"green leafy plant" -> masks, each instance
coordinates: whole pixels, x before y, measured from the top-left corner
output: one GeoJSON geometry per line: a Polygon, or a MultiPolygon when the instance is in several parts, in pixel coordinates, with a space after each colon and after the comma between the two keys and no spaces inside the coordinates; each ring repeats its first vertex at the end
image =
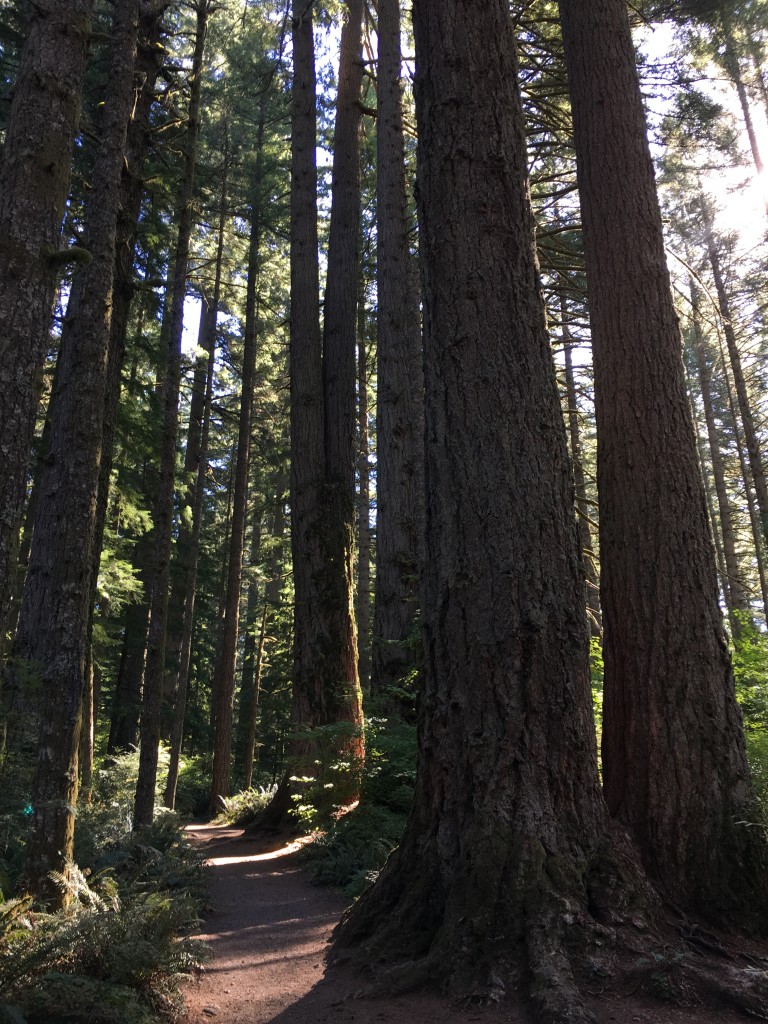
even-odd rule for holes
{"type": "Polygon", "coordinates": [[[36,909],[30,896],[0,903],[0,1018],[33,1024],[62,1021],[104,1024],[149,1024],[160,1019],[175,1020],[184,1008],[177,982],[196,969],[205,957],[205,945],[190,937],[207,896],[202,859],[185,839],[175,814],[161,814],[150,827],[134,832],[126,831],[125,812],[119,799],[110,806],[99,805],[81,810],[77,824],[78,851],[90,858],[85,868],[70,863],[66,872],[52,876],[69,895],[68,908],[53,915],[36,909]]]}
{"type": "Polygon", "coordinates": [[[258,813],[266,807],[275,791],[276,787],[270,786],[266,787],[251,788],[237,793],[231,796],[219,798],[223,806],[216,819],[216,823],[236,826],[248,824],[258,813]]]}
{"type": "Polygon", "coordinates": [[[367,759],[362,781],[360,803],[348,812],[335,815],[330,823],[304,851],[302,857],[317,883],[340,887],[349,897],[356,897],[374,880],[387,858],[399,843],[412,797],[416,767],[416,728],[400,719],[374,718],[368,720],[366,730],[367,759]]]}

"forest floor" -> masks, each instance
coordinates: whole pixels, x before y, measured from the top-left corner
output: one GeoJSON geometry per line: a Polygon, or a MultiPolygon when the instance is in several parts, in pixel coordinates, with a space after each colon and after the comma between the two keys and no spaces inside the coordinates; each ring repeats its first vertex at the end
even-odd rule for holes
{"type": "MultiPolygon", "coordinates": [[[[313,885],[296,860],[302,842],[271,844],[261,839],[242,839],[242,829],[207,825],[190,825],[186,833],[205,856],[211,872],[211,906],[200,935],[211,947],[211,959],[198,979],[185,985],[189,1024],[423,1024],[531,1024],[531,1018],[520,1005],[504,1004],[486,1009],[454,1007],[436,993],[405,995],[394,998],[362,998],[357,994],[365,982],[340,968],[327,969],[324,960],[327,942],[348,901],[334,891],[313,885]]],[[[633,992],[594,999],[590,1006],[600,1024],[720,1024],[740,1019],[721,1009],[680,1009],[633,992]]]]}

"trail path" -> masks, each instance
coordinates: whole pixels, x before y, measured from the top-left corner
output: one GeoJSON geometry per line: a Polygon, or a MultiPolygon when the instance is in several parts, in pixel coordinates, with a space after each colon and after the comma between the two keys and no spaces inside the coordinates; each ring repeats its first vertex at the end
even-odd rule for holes
{"type": "MultiPolygon", "coordinates": [[[[513,1006],[459,1009],[437,995],[424,994],[385,999],[353,998],[352,993],[361,988],[361,980],[337,969],[327,973],[324,961],[327,941],[346,904],[337,893],[312,885],[297,863],[298,843],[271,850],[262,840],[243,840],[241,829],[194,825],[188,828],[189,838],[202,850],[211,868],[211,911],[206,917],[201,936],[211,947],[212,957],[200,979],[189,983],[184,989],[189,1009],[188,1024],[468,1024],[530,1024],[530,1017],[513,1006]]],[[[594,1003],[593,1008],[600,1024],[724,1024],[735,1019],[720,1011],[680,1011],[664,1004],[648,1003],[632,997],[594,1003]]]]}

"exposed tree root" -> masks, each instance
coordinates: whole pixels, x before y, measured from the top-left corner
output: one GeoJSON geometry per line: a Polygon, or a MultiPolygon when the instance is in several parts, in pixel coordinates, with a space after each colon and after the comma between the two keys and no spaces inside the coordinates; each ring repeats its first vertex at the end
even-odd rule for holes
{"type": "Polygon", "coordinates": [[[334,958],[349,960],[369,977],[365,993],[400,992],[436,984],[453,999],[475,1003],[498,1002],[513,995],[530,1001],[536,1020],[542,1024],[586,1024],[594,1019],[584,1003],[585,978],[614,977],[620,929],[628,933],[620,945],[635,952],[647,946],[657,902],[643,883],[628,885],[630,877],[641,879],[634,862],[621,863],[621,857],[595,854],[591,868],[573,871],[570,860],[549,855],[540,843],[531,842],[495,862],[492,856],[450,887],[440,875],[436,859],[407,874],[405,853],[394,854],[376,885],[365,894],[336,930],[334,958]]]}
{"type": "Polygon", "coordinates": [[[406,876],[406,853],[393,855],[378,882],[347,915],[335,932],[332,960],[347,960],[367,978],[360,995],[398,994],[435,985],[457,1002],[490,1003],[510,998],[528,1001],[536,1024],[588,1024],[594,1020],[585,998],[596,993],[637,991],[684,1006],[712,1005],[735,1009],[754,1018],[768,1020],[768,974],[763,964],[730,948],[718,936],[688,921],[684,929],[666,919],[657,894],[647,885],[626,836],[617,832],[609,849],[595,854],[589,867],[579,875],[563,871],[560,860],[533,849],[518,861],[515,881],[500,875],[498,898],[481,908],[474,878],[464,878],[452,889],[425,862],[406,876]]]}

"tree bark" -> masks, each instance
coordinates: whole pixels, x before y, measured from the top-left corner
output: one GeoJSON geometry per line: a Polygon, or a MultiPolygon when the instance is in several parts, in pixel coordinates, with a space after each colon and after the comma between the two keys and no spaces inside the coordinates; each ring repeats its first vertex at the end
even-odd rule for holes
{"type": "Polygon", "coordinates": [[[103,422],[108,363],[117,220],[127,131],[133,108],[139,0],[125,0],[115,6],[109,86],[85,219],[84,245],[91,258],[74,278],[63,329],[57,391],[52,400],[50,445],[41,477],[31,555],[13,653],[15,659],[39,673],[42,686],[40,736],[32,802],[32,829],[28,845],[26,874],[33,893],[56,904],[66,896],[48,877],[51,871],[65,872],[72,853],[77,782],[77,755],[90,635],[90,613],[95,584],[98,486],[103,447],[103,422]]]}
{"type": "Polygon", "coordinates": [[[251,695],[248,710],[247,729],[244,758],[244,789],[250,789],[252,785],[253,768],[256,745],[256,734],[258,718],[261,681],[269,608],[265,599],[263,608],[258,638],[254,654],[253,679],[251,689],[251,695]]]}
{"type": "Polygon", "coordinates": [[[193,197],[199,132],[203,55],[207,28],[210,0],[197,0],[195,44],[190,75],[190,97],[185,148],[185,163],[178,215],[178,235],[174,262],[167,363],[165,369],[163,436],[157,501],[153,516],[154,559],[143,700],[140,733],[140,762],[134,810],[134,828],[150,824],[153,818],[164,677],[172,534],[173,502],[181,363],[181,349],[190,242],[193,222],[193,197]]]}
{"type": "Polygon", "coordinates": [[[377,271],[378,306],[377,477],[376,569],[371,690],[377,694],[397,685],[415,666],[417,660],[412,641],[417,611],[423,528],[423,381],[419,303],[410,253],[404,156],[400,35],[400,8],[398,0],[379,0],[378,16],[377,220],[378,228],[377,271]]]}
{"type": "MultiPolygon", "coordinates": [[[[100,465],[96,517],[96,535],[93,554],[94,562],[92,581],[94,585],[97,579],[109,498],[117,420],[130,310],[135,290],[135,256],[142,197],[144,193],[143,172],[150,134],[150,112],[155,99],[155,84],[163,62],[164,50],[160,45],[167,3],[142,4],[140,8],[135,76],[139,92],[128,128],[124,161],[122,170],[116,236],[116,254],[112,295],[112,310],[103,420],[102,456],[100,465]]],[[[108,744],[109,754],[130,750],[138,741],[137,731],[141,700],[149,603],[147,554],[145,549],[138,560],[144,593],[142,600],[128,608],[108,744]]],[[[88,644],[91,648],[95,590],[91,602],[88,644]]],[[[143,309],[139,315],[139,334],[143,323],[143,309]]],[[[146,547],[139,542],[139,550],[146,547]]]]}
{"type": "MultiPolygon", "coordinates": [[[[262,591],[255,573],[257,568],[261,563],[261,553],[263,533],[263,505],[257,500],[252,519],[250,553],[249,560],[252,573],[245,599],[245,615],[241,678],[238,699],[237,730],[235,757],[235,771],[241,777],[248,776],[248,769],[246,755],[249,727],[255,694],[257,649],[259,624],[263,611],[262,591]]],[[[243,783],[243,788],[249,788],[250,784],[243,783]]]]}
{"type": "Polygon", "coordinates": [[[6,639],[8,613],[15,579],[18,537],[26,494],[28,465],[38,400],[39,377],[49,345],[49,332],[55,294],[62,267],[58,252],[63,214],[68,195],[73,141],[78,126],[82,87],[90,30],[91,0],[38,0],[28,11],[28,32],[14,89],[0,165],[0,395],[0,565],[0,668],[6,639]]]}
{"type": "Polygon", "coordinates": [[[755,878],[757,832],[737,823],[748,820],[751,794],[740,715],[718,601],[717,579],[681,357],[681,344],[665,258],[663,231],[625,0],[560,0],[581,201],[595,372],[604,664],[603,774],[608,810],[632,831],[647,871],[673,903],[712,918],[731,912],[749,917],[761,903],[764,881],[755,878]]]}
{"type": "Polygon", "coordinates": [[[425,689],[419,724],[419,757],[415,796],[402,843],[375,883],[351,909],[336,938],[361,961],[398,960],[382,983],[390,990],[438,980],[455,996],[496,1000],[525,983],[540,1022],[588,1020],[574,983],[561,915],[564,907],[588,928],[587,893],[608,823],[598,781],[588,667],[588,633],[564,426],[538,280],[514,39],[506,2],[494,0],[479,5],[461,0],[416,0],[414,7],[420,237],[423,282],[426,403],[426,547],[422,601],[425,635],[425,689]]]}

